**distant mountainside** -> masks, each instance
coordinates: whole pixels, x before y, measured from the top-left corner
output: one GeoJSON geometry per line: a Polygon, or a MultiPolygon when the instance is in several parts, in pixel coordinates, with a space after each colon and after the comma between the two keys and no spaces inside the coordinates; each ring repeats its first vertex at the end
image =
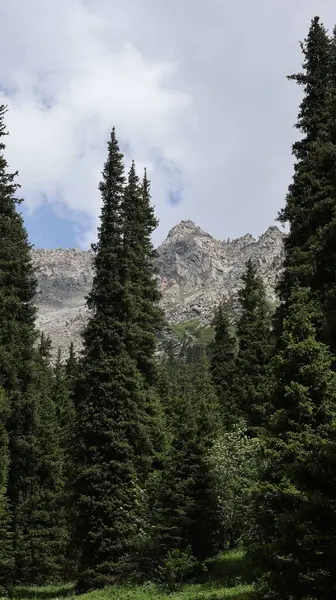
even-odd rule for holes
{"type": "MultiPolygon", "coordinates": [[[[189,323],[208,324],[212,319],[215,308],[223,298],[234,301],[241,283],[240,278],[248,259],[252,258],[258,266],[265,283],[268,297],[271,301],[275,300],[274,286],[283,262],[283,240],[285,236],[276,226],[270,227],[256,240],[249,233],[238,239],[221,241],[217,240],[190,221],[182,221],[169,232],[166,239],[157,250],[157,269],[160,287],[162,291],[162,305],[168,322],[173,330],[189,323]]],[[[80,346],[80,332],[87,317],[85,298],[92,284],[92,252],[75,249],[34,249],[33,260],[37,268],[38,292],[36,301],[38,308],[38,324],[41,330],[50,336],[55,352],[59,346],[66,353],[72,340],[77,350],[80,346]]]]}

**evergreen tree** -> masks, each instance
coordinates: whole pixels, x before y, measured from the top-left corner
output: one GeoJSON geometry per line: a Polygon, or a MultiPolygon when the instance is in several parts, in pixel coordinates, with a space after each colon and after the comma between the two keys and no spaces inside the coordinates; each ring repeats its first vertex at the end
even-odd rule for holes
{"type": "Polygon", "coordinates": [[[274,359],[275,376],[271,410],[268,422],[265,457],[266,465],[255,502],[256,514],[256,527],[251,538],[250,555],[256,567],[256,574],[260,589],[260,597],[283,600],[312,598],[321,600],[334,597],[336,581],[334,567],[336,556],[334,540],[336,531],[336,439],[335,416],[336,382],[335,374],[331,369],[331,356],[326,346],[316,340],[316,332],[312,324],[315,320],[316,307],[310,289],[296,288],[288,303],[279,352],[274,359]]]}
{"type": "Polygon", "coordinates": [[[8,399],[4,391],[0,388],[0,593],[4,593],[7,589],[12,579],[14,566],[13,543],[12,544],[11,518],[10,507],[7,496],[7,484],[9,465],[9,443],[6,425],[9,415],[10,409],[8,399]]]}
{"type": "Polygon", "coordinates": [[[158,366],[156,388],[159,397],[164,410],[168,427],[170,424],[173,425],[172,396],[173,396],[172,387],[173,386],[171,369],[172,363],[176,364],[175,363],[174,359],[164,358],[158,363],[158,366]]]}
{"type": "Polygon", "coordinates": [[[320,177],[323,183],[323,196],[321,193],[318,209],[319,226],[315,237],[313,250],[317,267],[315,276],[312,285],[318,292],[318,296],[322,306],[322,329],[319,337],[330,346],[332,352],[336,355],[336,304],[335,300],[336,282],[335,272],[336,256],[335,246],[336,240],[336,187],[335,180],[336,158],[336,40],[336,28],[335,26],[331,43],[330,80],[330,126],[329,139],[321,147],[319,162],[314,165],[319,167],[321,172],[320,177]]]}
{"type": "Polygon", "coordinates": [[[214,324],[215,332],[214,339],[210,346],[211,354],[211,370],[213,381],[220,404],[223,422],[226,429],[230,428],[238,421],[238,413],[234,389],[236,341],[230,330],[230,322],[227,314],[221,303],[216,313],[214,324]]]}
{"type": "Polygon", "coordinates": [[[69,383],[71,383],[72,371],[73,365],[69,363],[74,357],[70,355],[66,365],[62,365],[62,360],[61,349],[59,349],[54,370],[54,378],[52,390],[52,395],[55,403],[58,425],[60,433],[60,441],[65,463],[72,459],[71,458],[74,446],[75,414],[75,408],[72,396],[69,389],[69,383]]]}
{"type": "Polygon", "coordinates": [[[174,398],[174,424],[171,443],[162,477],[158,512],[157,510],[158,521],[154,529],[156,540],[156,559],[163,561],[171,551],[176,550],[184,552],[190,550],[196,559],[201,560],[217,551],[218,528],[216,504],[213,492],[212,472],[207,459],[215,434],[213,430],[214,418],[214,405],[209,400],[205,385],[204,394],[196,395],[191,372],[186,365],[180,372],[179,395],[174,398]]]}
{"type": "Polygon", "coordinates": [[[125,282],[129,289],[132,305],[129,335],[129,351],[131,356],[135,358],[138,368],[144,376],[147,383],[154,384],[156,377],[156,363],[155,359],[156,339],[157,334],[161,332],[164,324],[164,317],[163,312],[159,305],[160,295],[156,278],[154,261],[156,253],[153,247],[151,237],[158,224],[151,202],[150,191],[150,184],[145,171],[141,186],[133,161],[128,177],[128,181],[121,206],[123,221],[123,242],[124,272],[125,282]]]}
{"type": "Polygon", "coordinates": [[[239,298],[241,309],[241,314],[237,326],[237,334],[239,345],[236,361],[235,384],[235,394],[240,415],[246,422],[250,433],[257,433],[262,425],[267,404],[267,393],[269,382],[269,373],[268,366],[271,354],[271,324],[269,310],[266,298],[264,285],[262,279],[257,272],[256,266],[249,260],[246,265],[246,270],[242,277],[244,286],[239,292],[239,298]]]}
{"type": "Polygon", "coordinates": [[[136,533],[139,498],[137,479],[138,462],[148,454],[147,448],[146,429],[143,424],[143,415],[146,402],[142,379],[137,369],[137,365],[127,351],[126,321],[125,317],[132,309],[128,289],[123,285],[122,236],[121,203],[124,192],[124,175],[123,158],[113,129],[108,146],[108,156],[103,172],[100,188],[102,199],[101,223],[98,232],[98,243],[93,246],[95,271],[92,290],[87,299],[90,317],[83,334],[83,350],[77,403],[78,425],[78,472],[76,486],[77,538],[79,542],[80,559],[78,589],[97,588],[114,582],[123,575],[128,568],[136,533]]]}
{"type": "Polygon", "coordinates": [[[44,584],[49,581],[59,579],[63,576],[65,564],[65,553],[68,542],[66,519],[63,505],[64,485],[62,457],[55,404],[52,397],[53,377],[50,361],[50,353],[51,341],[42,334],[39,346],[35,354],[35,366],[31,391],[31,395],[35,397],[36,423],[34,458],[34,476],[29,482],[29,493],[19,497],[18,508],[18,521],[19,525],[17,563],[17,578],[23,583],[44,584]],[[25,521],[29,513],[29,522],[25,521]]]}
{"type": "Polygon", "coordinates": [[[70,391],[73,393],[74,388],[78,374],[79,368],[79,363],[76,354],[74,350],[74,345],[72,341],[69,348],[69,354],[65,362],[65,373],[70,391]]]}
{"type": "Polygon", "coordinates": [[[75,530],[74,532],[75,521],[73,504],[74,502],[74,487],[73,483],[75,478],[76,468],[75,453],[76,431],[76,417],[74,401],[74,383],[72,379],[75,358],[72,347],[66,366],[62,363],[61,350],[59,349],[55,366],[52,391],[52,397],[55,405],[61,455],[62,471],[64,483],[63,491],[62,508],[66,517],[68,542],[65,550],[66,558],[66,567],[64,575],[67,579],[73,577],[76,567],[76,553],[74,541],[75,530]]]}
{"type": "MultiPolygon", "coordinates": [[[[298,285],[311,287],[318,305],[321,304],[321,287],[318,273],[322,264],[318,265],[317,254],[319,243],[319,230],[331,219],[334,209],[334,202],[332,198],[330,182],[325,169],[326,165],[325,149],[330,137],[330,40],[324,27],[317,16],[312,21],[308,35],[301,47],[304,58],[303,72],[288,77],[304,88],[304,93],[296,126],[302,135],[301,139],[293,144],[292,152],[296,160],[294,168],[293,180],[289,187],[285,207],[279,214],[279,221],[290,224],[290,231],[285,240],[285,268],[279,283],[280,300],[285,301],[290,297],[293,286],[298,285]]],[[[281,321],[286,308],[282,303],[276,314],[277,329],[281,328],[281,321]]],[[[316,312],[317,325],[320,329],[322,322],[322,309],[316,312]]]]}
{"type": "Polygon", "coordinates": [[[198,406],[202,414],[200,417],[200,426],[202,426],[202,415],[204,415],[203,431],[205,436],[207,436],[211,439],[216,436],[221,426],[221,416],[220,405],[212,379],[210,362],[207,355],[207,348],[203,346],[198,348],[198,353],[185,362],[184,371],[191,382],[195,408],[198,406]]]}
{"type": "MultiPolygon", "coordinates": [[[[15,560],[15,578],[20,577],[19,563],[29,559],[23,555],[24,550],[19,542],[29,525],[31,517],[30,510],[25,510],[35,492],[36,470],[38,458],[36,397],[32,391],[34,367],[34,345],[37,336],[35,328],[36,309],[34,305],[36,282],[27,235],[22,216],[18,210],[21,200],[16,197],[19,186],[16,182],[17,172],[10,174],[4,154],[5,149],[4,138],[7,134],[4,121],[6,110],[6,106],[0,106],[0,288],[0,385],[3,389],[9,402],[9,417],[6,425],[9,438],[9,452],[10,458],[7,488],[7,496],[12,512],[13,545],[15,560]]],[[[0,546],[8,542],[0,539],[0,546]]]]}
{"type": "Polygon", "coordinates": [[[160,294],[155,276],[154,264],[155,252],[150,238],[158,223],[155,217],[150,201],[150,185],[145,171],[143,182],[141,186],[133,161],[128,177],[127,185],[124,192],[121,205],[123,250],[121,276],[124,290],[127,295],[127,310],[125,314],[126,348],[129,355],[135,361],[137,368],[142,375],[146,391],[146,405],[142,415],[148,441],[147,447],[148,455],[144,454],[145,448],[143,448],[138,470],[139,479],[144,483],[152,467],[156,468],[161,463],[162,453],[165,445],[164,424],[164,416],[156,388],[156,384],[158,375],[155,354],[157,335],[161,330],[164,323],[163,312],[159,305],[160,294]]]}

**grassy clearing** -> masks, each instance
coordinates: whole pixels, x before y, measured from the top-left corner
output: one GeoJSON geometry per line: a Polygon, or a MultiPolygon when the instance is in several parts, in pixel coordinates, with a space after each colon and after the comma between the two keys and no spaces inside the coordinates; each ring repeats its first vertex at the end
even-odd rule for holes
{"type": "Polygon", "coordinates": [[[169,594],[163,592],[154,585],[149,585],[136,588],[107,588],[100,593],[94,592],[85,595],[85,600],[223,600],[228,600],[232,599],[241,600],[251,600],[251,596],[252,588],[247,586],[240,586],[233,588],[211,588],[204,585],[194,585],[186,586],[182,591],[169,594]]]}
{"type": "Polygon", "coordinates": [[[184,339],[190,337],[194,338],[203,344],[207,344],[213,340],[214,334],[214,329],[209,325],[202,325],[199,319],[192,320],[170,325],[171,328],[174,333],[179,341],[184,341],[184,339]]]}
{"type": "Polygon", "coordinates": [[[200,326],[200,322],[198,318],[193,320],[170,325],[171,328],[173,332],[174,332],[178,339],[182,341],[185,337],[187,335],[194,335],[197,330],[200,326]]]}
{"type": "MultiPolygon", "coordinates": [[[[207,582],[201,584],[185,585],[181,591],[173,593],[168,593],[159,586],[151,583],[136,587],[132,586],[120,586],[108,587],[99,591],[94,591],[81,596],[81,600],[231,600],[253,600],[253,588],[250,574],[242,550],[234,550],[221,555],[207,563],[209,577],[207,582]]],[[[71,584],[61,586],[27,587],[17,587],[14,591],[12,598],[26,600],[60,600],[65,597],[71,600],[75,599],[74,588],[71,584]]]]}
{"type": "Polygon", "coordinates": [[[69,583],[65,584],[59,585],[49,585],[40,587],[38,586],[16,586],[11,595],[12,598],[26,600],[34,599],[39,600],[53,600],[72,597],[74,596],[74,585],[69,583]]]}
{"type": "MultiPolygon", "coordinates": [[[[229,588],[225,587],[211,586],[210,584],[188,585],[184,587],[181,591],[169,594],[163,591],[159,587],[152,584],[149,584],[137,587],[117,586],[105,588],[104,590],[91,592],[80,597],[82,600],[231,600],[252,600],[253,596],[253,586],[243,585],[229,588]]],[[[40,588],[36,587],[20,588],[14,593],[14,598],[26,598],[40,600],[57,599],[66,597],[70,600],[77,597],[67,587],[64,593],[64,586],[49,586],[40,588]]]]}

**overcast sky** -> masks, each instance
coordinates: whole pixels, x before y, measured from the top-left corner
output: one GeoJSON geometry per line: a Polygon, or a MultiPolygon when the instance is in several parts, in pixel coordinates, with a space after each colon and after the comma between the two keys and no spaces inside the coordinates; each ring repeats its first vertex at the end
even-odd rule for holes
{"type": "Polygon", "coordinates": [[[113,124],[128,165],[134,158],[140,173],[146,165],[151,177],[153,200],[161,223],[154,240],[158,244],[180,219],[190,219],[218,238],[236,237],[249,232],[257,237],[272,223],[283,203],[292,172],[291,144],[297,134],[294,128],[301,93],[294,82],[286,81],[286,75],[300,70],[302,60],[299,43],[307,34],[311,18],[317,14],[330,30],[336,21],[335,0],[166,0],[0,0],[0,102],[8,105],[7,124],[11,134],[7,139],[7,155],[11,168],[19,170],[25,204],[24,213],[31,241],[39,247],[87,246],[94,238],[100,207],[100,197],[97,188],[106,154],[106,142],[113,124]]]}

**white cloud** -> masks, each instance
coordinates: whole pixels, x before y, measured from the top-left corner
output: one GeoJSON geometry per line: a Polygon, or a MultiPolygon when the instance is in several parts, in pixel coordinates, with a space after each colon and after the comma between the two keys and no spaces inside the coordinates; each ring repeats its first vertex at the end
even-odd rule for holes
{"type": "Polygon", "coordinates": [[[290,151],[299,95],[293,83],[287,83],[285,75],[300,68],[301,59],[298,41],[306,35],[310,20],[317,11],[328,26],[332,26],[333,0],[295,0],[275,0],[237,1],[231,5],[221,0],[210,0],[206,3],[186,0],[30,0],[3,0],[0,6],[0,51],[3,58],[0,67],[0,101],[9,104],[8,120],[8,156],[11,166],[19,169],[26,204],[33,210],[46,200],[61,209],[60,200],[71,209],[82,211],[91,218],[92,226],[85,239],[93,235],[100,204],[97,186],[106,153],[106,141],[113,123],[128,160],[135,158],[139,170],[148,165],[153,186],[153,197],[161,223],[157,241],[181,218],[191,218],[212,233],[223,238],[241,234],[248,230],[257,235],[270,223],[282,203],[291,174],[292,162],[290,151]],[[169,191],[182,188],[182,203],[173,206],[168,203],[169,191]]]}

